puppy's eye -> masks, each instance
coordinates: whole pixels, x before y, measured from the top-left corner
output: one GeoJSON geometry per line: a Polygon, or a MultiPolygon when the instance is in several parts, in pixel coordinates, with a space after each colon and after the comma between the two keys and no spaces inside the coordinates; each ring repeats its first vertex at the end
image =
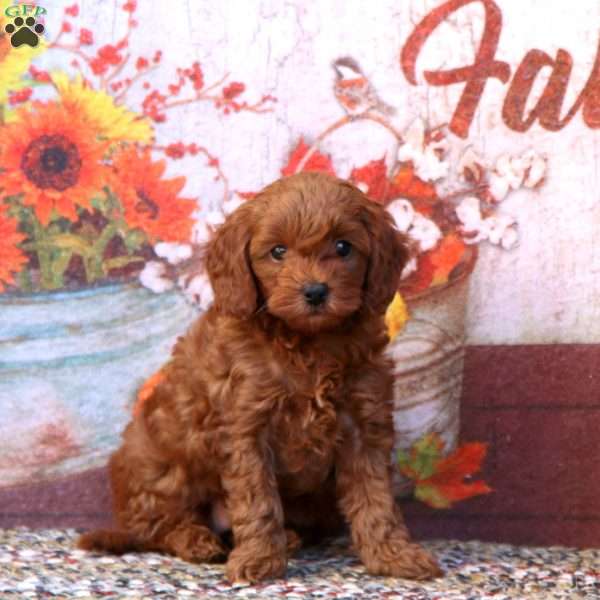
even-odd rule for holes
{"type": "Polygon", "coordinates": [[[352,249],[352,245],[348,241],[344,240],[338,240],[335,245],[336,249],[336,253],[341,257],[347,257],[350,253],[352,249]]]}
{"type": "Polygon", "coordinates": [[[288,249],[284,246],[282,245],[278,245],[273,248],[272,248],[270,253],[273,259],[277,261],[279,261],[283,260],[285,254],[287,250],[288,249]]]}

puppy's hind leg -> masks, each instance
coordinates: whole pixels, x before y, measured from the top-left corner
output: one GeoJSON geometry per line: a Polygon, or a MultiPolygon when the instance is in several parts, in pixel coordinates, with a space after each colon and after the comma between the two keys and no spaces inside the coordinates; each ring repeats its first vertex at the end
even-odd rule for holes
{"type": "Polygon", "coordinates": [[[115,512],[118,525],[117,531],[101,530],[83,534],[78,541],[79,548],[119,554],[130,552],[156,551],[171,554],[190,562],[213,562],[225,559],[226,551],[217,534],[211,530],[205,517],[197,508],[199,489],[191,493],[192,485],[188,480],[184,470],[176,465],[166,465],[150,452],[144,453],[132,452],[127,443],[110,459],[110,470],[115,512]]]}

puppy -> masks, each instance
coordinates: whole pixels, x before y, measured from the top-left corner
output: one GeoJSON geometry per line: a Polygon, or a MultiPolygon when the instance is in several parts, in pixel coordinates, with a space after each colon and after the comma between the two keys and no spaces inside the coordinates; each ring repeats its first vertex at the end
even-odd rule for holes
{"type": "Polygon", "coordinates": [[[439,566],[421,547],[411,542],[391,490],[393,433],[391,369],[383,353],[387,340],[383,317],[397,287],[407,256],[404,240],[385,211],[349,183],[320,173],[302,173],[275,182],[234,212],[216,232],[206,251],[206,267],[216,296],[213,305],[176,344],[170,360],[163,369],[164,377],[124,433],[122,447],[112,455],[109,466],[118,531],[89,532],[79,539],[80,548],[119,552],[151,550],[166,552],[196,563],[227,559],[226,573],[229,580],[253,582],[284,575],[288,557],[304,537],[331,535],[347,522],[355,549],[370,573],[422,579],[440,575],[439,566]],[[229,550],[219,530],[231,528],[234,549],[229,550]]]}

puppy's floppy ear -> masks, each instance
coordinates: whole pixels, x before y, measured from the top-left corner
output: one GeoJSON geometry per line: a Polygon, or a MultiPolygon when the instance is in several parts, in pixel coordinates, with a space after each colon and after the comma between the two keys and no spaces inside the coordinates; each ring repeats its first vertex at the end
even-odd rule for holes
{"type": "Polygon", "coordinates": [[[206,247],[205,261],[206,267],[214,292],[214,304],[217,310],[240,318],[247,318],[257,309],[257,289],[250,263],[249,254],[249,245],[252,234],[251,230],[253,219],[252,208],[246,203],[232,213],[218,229],[206,247]]]}
{"type": "Polygon", "coordinates": [[[402,270],[408,261],[409,255],[406,237],[396,229],[392,216],[381,206],[363,196],[363,206],[361,212],[363,222],[370,236],[370,254],[365,283],[364,298],[364,304],[371,311],[378,314],[383,314],[394,296],[399,284],[402,270]]]}

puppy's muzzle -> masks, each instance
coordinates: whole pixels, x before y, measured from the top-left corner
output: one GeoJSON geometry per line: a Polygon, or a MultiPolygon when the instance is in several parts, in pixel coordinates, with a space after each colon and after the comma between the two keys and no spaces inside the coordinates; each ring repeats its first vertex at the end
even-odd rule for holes
{"type": "Polygon", "coordinates": [[[307,303],[311,306],[319,306],[323,304],[329,295],[329,288],[327,284],[323,283],[309,283],[302,288],[302,292],[307,303]]]}

